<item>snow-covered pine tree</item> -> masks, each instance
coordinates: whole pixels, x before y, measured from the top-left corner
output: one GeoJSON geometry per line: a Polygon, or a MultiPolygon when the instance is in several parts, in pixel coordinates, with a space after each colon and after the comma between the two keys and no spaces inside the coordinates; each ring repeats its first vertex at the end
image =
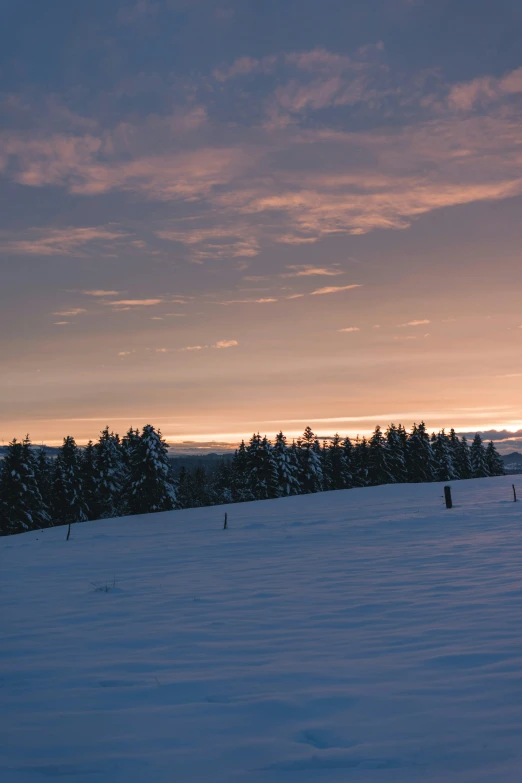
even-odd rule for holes
{"type": "Polygon", "coordinates": [[[323,439],[320,449],[319,455],[323,479],[322,480],[322,491],[328,491],[332,489],[332,471],[329,452],[329,444],[326,439],[323,439]]]}
{"type": "Polygon", "coordinates": [[[297,443],[293,440],[291,445],[288,450],[289,454],[289,459],[291,470],[292,470],[296,480],[295,489],[296,489],[295,494],[302,494],[302,477],[300,455],[300,449],[298,445],[301,442],[299,438],[297,443]]]}
{"type": "Polygon", "coordinates": [[[492,476],[498,476],[505,475],[504,463],[497,450],[493,442],[491,440],[486,448],[486,458],[489,474],[492,476]]]}
{"type": "Polygon", "coordinates": [[[368,454],[369,448],[367,439],[365,437],[360,438],[358,434],[354,444],[352,458],[353,474],[353,485],[356,487],[361,487],[368,486],[369,481],[368,464],[368,454]]]}
{"type": "Polygon", "coordinates": [[[272,452],[277,472],[278,496],[286,496],[299,494],[298,467],[292,459],[291,451],[287,446],[286,438],[281,431],[276,436],[275,443],[273,447],[272,452]]]}
{"type": "Polygon", "coordinates": [[[463,435],[460,440],[456,460],[454,458],[454,466],[456,466],[456,472],[460,479],[468,479],[472,477],[472,471],[470,455],[470,450],[466,436],[463,435]]]}
{"type": "Polygon", "coordinates": [[[351,487],[351,474],[348,467],[345,452],[345,448],[346,440],[350,443],[350,454],[351,452],[351,444],[347,438],[343,443],[337,432],[332,439],[328,450],[328,454],[330,481],[330,487],[335,490],[347,488],[351,487]]]}
{"type": "Polygon", "coordinates": [[[387,440],[383,435],[380,426],[377,425],[369,442],[368,455],[368,477],[370,485],[377,485],[395,483],[395,480],[389,464],[389,453],[387,440]]]}
{"type": "Polygon", "coordinates": [[[232,475],[231,477],[233,502],[244,502],[254,500],[254,496],[250,487],[249,464],[249,455],[243,439],[240,445],[234,455],[232,462],[232,475]]]}
{"type": "Polygon", "coordinates": [[[470,457],[472,476],[474,478],[485,477],[490,475],[487,461],[486,450],[483,444],[482,439],[479,433],[476,433],[470,448],[470,457]]]}
{"type": "Polygon", "coordinates": [[[99,439],[94,448],[95,452],[96,480],[96,518],[100,519],[119,516],[123,509],[123,491],[127,476],[127,471],[123,460],[119,436],[109,432],[108,425],[101,433],[99,439]]]}
{"type": "Polygon", "coordinates": [[[429,436],[423,421],[418,425],[414,424],[410,435],[407,442],[406,457],[406,461],[408,473],[408,481],[413,483],[422,482],[430,482],[434,480],[435,464],[429,436]]]}
{"type": "Polygon", "coordinates": [[[96,453],[91,439],[81,453],[82,485],[83,483],[83,498],[85,505],[87,520],[95,520],[99,518],[99,507],[97,495],[97,490],[98,486],[97,481],[96,453]]]}
{"type": "Polygon", "coordinates": [[[221,459],[218,464],[212,476],[210,491],[211,504],[216,505],[233,503],[232,484],[232,471],[230,463],[228,459],[221,459]]]}
{"type": "Polygon", "coordinates": [[[87,517],[87,511],[83,497],[82,465],[79,450],[73,437],[67,436],[64,440],[54,464],[53,487],[53,503],[52,507],[55,523],[60,525],[85,521],[87,517]]]}
{"type": "Polygon", "coordinates": [[[453,466],[452,451],[450,444],[450,440],[443,428],[435,437],[432,448],[435,462],[435,480],[440,481],[450,481],[455,480],[457,476],[453,466]]]}
{"type": "Polygon", "coordinates": [[[28,435],[22,443],[15,439],[9,443],[1,468],[0,483],[0,493],[3,503],[2,528],[1,533],[4,535],[42,528],[47,526],[50,521],[50,517],[41,495],[36,476],[36,460],[31,448],[28,435]]]}
{"type": "Polygon", "coordinates": [[[140,443],[133,449],[129,475],[127,496],[128,500],[128,513],[133,514],[142,514],[177,509],[177,502],[175,482],[168,456],[167,444],[152,425],[145,425],[140,436],[140,443]]]}
{"type": "Polygon", "coordinates": [[[177,479],[176,488],[177,504],[179,509],[184,509],[192,507],[192,500],[189,481],[189,475],[184,465],[182,466],[177,479]]]}
{"type": "Polygon", "coordinates": [[[53,467],[51,462],[43,445],[38,451],[35,458],[35,475],[38,486],[44,505],[49,517],[49,525],[52,525],[51,511],[52,499],[52,471],[53,467]]]}
{"type": "Polygon", "coordinates": [[[132,426],[121,440],[121,452],[124,464],[128,470],[131,464],[133,451],[139,446],[140,440],[140,434],[138,429],[133,430],[132,426]]]}
{"type": "Polygon", "coordinates": [[[350,488],[354,486],[354,480],[353,475],[354,471],[353,462],[353,446],[350,438],[347,435],[342,442],[344,461],[346,468],[346,488],[350,488]]]}
{"type": "Polygon", "coordinates": [[[317,449],[316,442],[316,437],[310,427],[306,427],[302,439],[297,443],[300,443],[299,451],[301,490],[302,494],[315,493],[321,491],[323,479],[320,457],[320,445],[317,449]]]}
{"type": "Polygon", "coordinates": [[[454,476],[455,479],[463,478],[460,474],[460,441],[453,427],[450,430],[449,436],[447,436],[447,443],[452,463],[454,476]]]}
{"type": "Polygon", "coordinates": [[[214,500],[211,495],[211,491],[207,485],[207,478],[205,470],[200,466],[196,467],[194,471],[188,471],[183,465],[176,481],[176,487],[178,508],[192,508],[205,506],[214,504],[214,500]]]}
{"type": "Polygon", "coordinates": [[[249,476],[249,487],[255,499],[263,499],[274,498],[278,496],[278,479],[277,468],[273,454],[271,445],[266,436],[262,437],[258,434],[253,435],[247,448],[249,476]]]}
{"type": "Polygon", "coordinates": [[[388,463],[389,469],[396,483],[403,483],[407,481],[405,449],[400,429],[401,425],[397,428],[392,422],[386,431],[385,435],[388,446],[388,463]]]}

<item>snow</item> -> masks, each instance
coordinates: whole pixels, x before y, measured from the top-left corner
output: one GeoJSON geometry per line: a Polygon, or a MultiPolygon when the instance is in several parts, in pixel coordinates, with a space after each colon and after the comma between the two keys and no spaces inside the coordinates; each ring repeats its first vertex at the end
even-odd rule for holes
{"type": "Polygon", "coordinates": [[[383,486],[73,525],[69,542],[64,527],[0,539],[0,778],[3,783],[36,783],[52,779],[106,783],[313,783],[450,781],[520,783],[522,758],[522,503],[512,503],[511,477],[452,482],[454,509],[444,509],[442,484],[383,486]],[[229,529],[222,530],[225,510],[229,529]]]}

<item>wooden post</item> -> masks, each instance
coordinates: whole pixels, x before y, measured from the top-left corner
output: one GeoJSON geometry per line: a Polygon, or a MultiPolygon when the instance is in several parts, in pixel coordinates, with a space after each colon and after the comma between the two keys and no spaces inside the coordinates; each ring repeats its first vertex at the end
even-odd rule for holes
{"type": "Polygon", "coordinates": [[[69,523],[68,527],[68,531],[66,539],[66,541],[68,541],[70,537],[71,529],[71,523],[69,523]]]}
{"type": "Polygon", "coordinates": [[[227,529],[227,514],[225,511],[224,521],[224,525],[223,529],[227,529]]]}
{"type": "Polygon", "coordinates": [[[513,492],[513,497],[515,503],[517,500],[517,498],[516,491],[514,483],[512,486],[513,492]]]}
{"type": "Polygon", "coordinates": [[[452,507],[451,487],[449,486],[445,486],[444,489],[445,503],[446,501],[446,508],[451,509],[452,507]]]}

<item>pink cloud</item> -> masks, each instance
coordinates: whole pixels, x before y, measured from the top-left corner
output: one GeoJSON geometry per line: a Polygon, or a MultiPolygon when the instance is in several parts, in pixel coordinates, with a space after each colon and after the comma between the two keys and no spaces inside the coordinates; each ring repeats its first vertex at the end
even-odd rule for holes
{"type": "Polygon", "coordinates": [[[340,292],[357,288],[362,286],[359,284],[351,284],[353,285],[339,286],[334,286],[324,287],[311,292],[311,295],[322,295],[340,292]]]}
{"type": "Polygon", "coordinates": [[[111,244],[116,241],[122,240],[127,236],[125,233],[101,227],[92,227],[86,228],[71,227],[62,229],[31,229],[27,232],[30,238],[26,239],[0,239],[0,251],[21,255],[40,255],[44,256],[65,255],[83,255],[86,246],[92,243],[111,244]]]}

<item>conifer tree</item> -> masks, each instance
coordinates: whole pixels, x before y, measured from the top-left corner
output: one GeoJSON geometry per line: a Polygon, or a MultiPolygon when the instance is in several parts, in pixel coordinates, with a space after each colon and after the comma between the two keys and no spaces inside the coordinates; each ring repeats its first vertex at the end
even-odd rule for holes
{"type": "Polygon", "coordinates": [[[192,507],[189,480],[189,475],[184,465],[182,466],[179,473],[177,480],[176,492],[178,508],[183,509],[192,507]]]}
{"type": "Polygon", "coordinates": [[[140,440],[140,434],[138,429],[134,430],[131,426],[121,441],[121,454],[126,468],[129,469],[131,464],[133,451],[139,446],[140,440]]]}
{"type": "Polygon", "coordinates": [[[256,500],[274,498],[278,496],[278,476],[276,463],[272,451],[271,445],[265,435],[262,439],[259,434],[253,435],[247,448],[249,472],[249,487],[256,500]]]}
{"type": "Polygon", "coordinates": [[[332,489],[332,471],[329,452],[329,445],[326,439],[323,439],[322,443],[320,446],[318,454],[320,460],[322,476],[322,483],[321,487],[322,491],[328,491],[332,489]]]}
{"type": "Polygon", "coordinates": [[[472,471],[470,455],[470,450],[466,436],[463,435],[459,443],[457,457],[453,464],[457,466],[457,474],[460,479],[468,479],[472,477],[472,471]]]}
{"type": "Polygon", "coordinates": [[[65,524],[85,521],[87,517],[87,510],[83,498],[82,468],[79,450],[73,437],[67,436],[64,440],[54,464],[53,488],[53,517],[57,524],[65,524]]]}
{"type": "Polygon", "coordinates": [[[453,427],[450,430],[449,436],[447,436],[447,444],[449,451],[453,468],[454,478],[457,479],[463,478],[460,473],[460,448],[461,446],[460,441],[453,427]]]}
{"type": "Polygon", "coordinates": [[[490,475],[487,461],[486,450],[483,444],[482,439],[479,433],[476,433],[470,448],[470,457],[472,477],[474,478],[485,477],[490,475]]]}
{"type": "Polygon", "coordinates": [[[98,489],[96,459],[96,454],[93,442],[90,439],[81,456],[82,482],[83,498],[85,505],[85,509],[88,520],[94,520],[100,518],[98,497],[97,493],[98,489]]]}
{"type": "Polygon", "coordinates": [[[448,437],[443,429],[434,437],[433,448],[433,452],[436,466],[434,479],[438,481],[450,481],[455,480],[457,476],[453,466],[452,451],[448,437]]]}
{"type": "Polygon", "coordinates": [[[354,449],[350,438],[347,435],[342,442],[344,461],[346,468],[346,488],[354,487],[354,476],[353,453],[354,449]]]}
{"type": "Polygon", "coordinates": [[[497,450],[493,442],[491,440],[486,448],[486,458],[489,475],[494,476],[498,476],[505,475],[504,463],[497,450]]]}
{"type": "Polygon", "coordinates": [[[398,429],[392,422],[386,431],[385,435],[388,447],[388,464],[390,472],[396,483],[404,483],[407,479],[405,447],[401,430],[401,424],[398,429]]]}
{"type": "Polygon", "coordinates": [[[339,435],[336,433],[331,441],[328,453],[330,480],[331,489],[344,489],[350,487],[352,478],[347,464],[346,453],[346,441],[349,442],[351,455],[351,444],[348,438],[343,443],[339,435]]]}
{"type": "Polygon", "coordinates": [[[101,433],[99,439],[94,448],[95,452],[96,480],[96,514],[99,519],[118,516],[122,509],[122,495],[126,477],[126,471],[120,447],[119,436],[109,432],[108,425],[101,433]]]}
{"type": "Polygon", "coordinates": [[[219,462],[213,474],[210,489],[210,494],[212,501],[212,505],[227,504],[233,502],[231,483],[232,483],[231,468],[229,461],[223,458],[219,462]]]}
{"type": "Polygon", "coordinates": [[[160,433],[151,425],[145,425],[140,436],[140,442],[132,452],[128,488],[128,509],[130,514],[143,514],[176,509],[177,505],[175,482],[168,457],[168,448],[160,433]]]}
{"type": "Polygon", "coordinates": [[[232,466],[231,485],[232,495],[234,502],[244,502],[254,500],[254,496],[250,488],[249,465],[249,455],[243,439],[240,445],[233,456],[232,466]]]}
{"type": "Polygon", "coordinates": [[[300,468],[301,490],[304,494],[315,493],[321,491],[323,479],[320,457],[320,447],[316,440],[316,438],[310,427],[307,427],[300,442],[299,454],[300,468]]]}
{"type": "Polygon", "coordinates": [[[368,453],[369,449],[367,440],[365,437],[361,438],[357,436],[354,446],[352,459],[353,469],[353,482],[355,487],[364,487],[369,485],[368,453]]]}
{"type": "Polygon", "coordinates": [[[48,456],[43,445],[37,452],[35,460],[35,474],[37,483],[44,506],[49,518],[48,524],[52,525],[51,511],[52,501],[52,463],[48,456]]]}
{"type": "Polygon", "coordinates": [[[15,439],[9,443],[1,468],[0,485],[0,495],[3,502],[2,527],[2,534],[19,533],[44,527],[49,524],[50,518],[41,495],[36,476],[36,460],[32,451],[28,435],[21,443],[15,439]]]}
{"type": "Polygon", "coordinates": [[[376,485],[395,483],[395,480],[391,471],[389,463],[388,444],[386,439],[383,435],[380,426],[377,425],[369,442],[368,453],[368,472],[369,484],[376,485]]]}
{"type": "Polygon", "coordinates": [[[413,483],[422,482],[430,482],[434,480],[435,464],[429,436],[423,421],[418,425],[414,424],[410,435],[407,442],[406,456],[408,475],[408,480],[413,483]]]}
{"type": "Polygon", "coordinates": [[[286,496],[299,494],[298,466],[292,458],[292,454],[288,447],[284,434],[280,431],[276,436],[275,444],[272,451],[277,473],[278,496],[286,496]]]}

